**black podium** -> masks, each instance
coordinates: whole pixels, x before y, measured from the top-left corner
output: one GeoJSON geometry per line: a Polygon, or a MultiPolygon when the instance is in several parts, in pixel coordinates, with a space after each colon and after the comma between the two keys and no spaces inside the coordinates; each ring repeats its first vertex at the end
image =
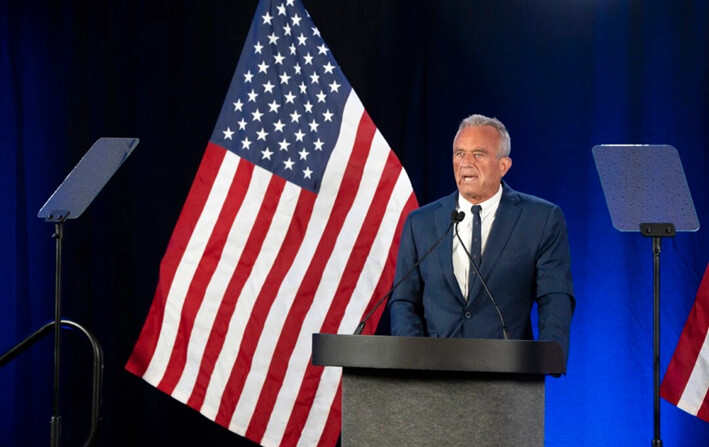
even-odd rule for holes
{"type": "Polygon", "coordinates": [[[512,340],[464,339],[382,336],[364,336],[329,334],[313,334],[312,362],[316,365],[343,368],[342,407],[342,447],[385,446],[463,446],[528,447],[544,445],[545,375],[565,373],[565,363],[561,348],[557,343],[512,340]]]}

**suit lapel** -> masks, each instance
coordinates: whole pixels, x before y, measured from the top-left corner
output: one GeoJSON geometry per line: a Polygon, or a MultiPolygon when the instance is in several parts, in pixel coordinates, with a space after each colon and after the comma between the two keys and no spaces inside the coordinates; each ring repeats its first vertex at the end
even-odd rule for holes
{"type": "MultiPolygon", "coordinates": [[[[452,254],[452,243],[454,232],[454,228],[450,228],[452,229],[437,248],[440,263],[443,274],[450,287],[454,292],[457,299],[464,303],[465,301],[453,271],[452,254]]],[[[457,191],[440,202],[441,205],[435,213],[435,218],[436,234],[443,234],[448,228],[451,222],[451,211],[456,209],[458,193],[457,191]]]]}
{"type": "MultiPolygon", "coordinates": [[[[487,280],[494,267],[498,261],[518,221],[521,211],[517,204],[520,200],[519,195],[503,182],[503,193],[495,216],[495,220],[489,234],[481,261],[480,272],[483,278],[487,280]]],[[[473,298],[483,291],[482,285],[480,281],[475,281],[471,283],[471,289],[469,294],[469,298],[473,298]]],[[[469,303],[474,300],[469,299],[469,303]]]]}

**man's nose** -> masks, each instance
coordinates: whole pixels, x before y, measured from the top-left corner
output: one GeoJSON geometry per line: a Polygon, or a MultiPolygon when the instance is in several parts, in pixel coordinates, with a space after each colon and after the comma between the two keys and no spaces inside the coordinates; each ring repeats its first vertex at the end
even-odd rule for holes
{"type": "Polygon", "coordinates": [[[466,153],[463,160],[465,164],[466,165],[470,166],[474,165],[475,161],[475,157],[474,154],[470,153],[466,153]]]}

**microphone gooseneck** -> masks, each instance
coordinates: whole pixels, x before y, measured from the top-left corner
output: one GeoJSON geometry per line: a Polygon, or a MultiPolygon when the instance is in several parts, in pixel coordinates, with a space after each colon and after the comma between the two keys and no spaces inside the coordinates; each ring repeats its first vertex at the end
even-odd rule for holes
{"type": "Polygon", "coordinates": [[[361,335],[366,323],[383,302],[391,296],[395,290],[421,263],[440,243],[443,239],[450,231],[455,223],[457,229],[457,224],[462,221],[465,215],[463,212],[459,212],[454,209],[451,212],[451,221],[445,232],[441,235],[421,257],[406,273],[400,280],[396,282],[384,296],[378,300],[374,306],[367,314],[359,324],[353,333],[353,335],[361,335]]]}
{"type": "Polygon", "coordinates": [[[458,223],[463,220],[465,213],[461,211],[455,219],[455,235],[458,239],[462,247],[470,261],[470,263],[482,285],[487,295],[490,299],[497,313],[502,326],[504,340],[509,340],[509,330],[505,322],[501,311],[496,301],[488,288],[477,267],[473,261],[472,257],[461,238],[458,231],[458,223]],[[459,216],[460,220],[457,220],[459,216]]]}

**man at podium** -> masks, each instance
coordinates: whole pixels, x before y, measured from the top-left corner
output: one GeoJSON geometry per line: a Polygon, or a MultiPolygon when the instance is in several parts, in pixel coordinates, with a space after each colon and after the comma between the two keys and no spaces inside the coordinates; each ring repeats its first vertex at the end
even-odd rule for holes
{"type": "Polygon", "coordinates": [[[570,266],[570,255],[565,220],[559,207],[542,199],[515,191],[501,179],[512,166],[510,134],[498,119],[472,114],[462,121],[453,142],[453,169],[458,191],[414,211],[408,216],[403,229],[398,256],[395,283],[404,280],[394,291],[389,302],[392,335],[444,337],[533,339],[530,315],[535,301],[538,306],[540,340],[558,342],[568,358],[569,328],[575,304],[570,266]],[[424,254],[440,239],[440,245],[424,259],[424,254]]]}

